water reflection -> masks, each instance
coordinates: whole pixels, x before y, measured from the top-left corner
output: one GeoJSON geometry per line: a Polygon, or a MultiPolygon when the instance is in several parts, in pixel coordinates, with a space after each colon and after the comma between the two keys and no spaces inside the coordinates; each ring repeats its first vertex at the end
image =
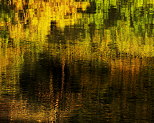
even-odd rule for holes
{"type": "MultiPolygon", "coordinates": [[[[73,64],[69,64],[64,60],[66,59],[61,59],[45,54],[40,54],[39,61],[35,62],[32,66],[33,67],[27,67],[26,63],[28,66],[30,62],[26,61],[24,66],[23,73],[20,78],[20,83],[22,91],[23,97],[24,98],[28,101],[26,102],[32,104],[34,103],[38,105],[43,105],[46,110],[56,110],[57,107],[57,109],[60,116],[59,116],[57,120],[61,120],[62,116],[61,115],[69,115],[66,117],[74,117],[70,116],[69,112],[74,112],[76,116],[77,114],[76,110],[80,110],[82,113],[82,104],[77,104],[82,102],[79,101],[86,100],[83,98],[87,98],[87,94],[91,91],[93,91],[89,93],[92,93],[95,97],[96,89],[98,88],[98,84],[103,86],[104,85],[106,86],[101,88],[107,89],[106,88],[110,69],[105,63],[98,63],[98,61],[82,61],[74,62],[73,64]],[[75,104],[73,104],[77,101],[79,103],[75,104]],[[90,87],[93,86],[92,88],[90,87]]],[[[106,98],[103,103],[110,103],[109,97],[106,98]]],[[[72,119],[67,119],[70,120],[74,120],[72,119]]],[[[32,107],[35,109],[36,111],[36,108],[32,107]]]]}
{"type": "Polygon", "coordinates": [[[87,1],[69,0],[34,0],[14,0],[8,1],[0,0],[0,90],[0,122],[57,122],[61,123],[78,122],[85,123],[89,122],[108,123],[117,122],[126,123],[139,122],[143,123],[152,122],[153,93],[154,69],[153,25],[153,1],[149,0],[134,1],[128,0],[91,0],[87,1]]]}
{"type": "Polygon", "coordinates": [[[82,41],[82,39],[85,39],[86,35],[85,37],[85,33],[86,33],[84,28],[80,25],[66,26],[63,31],[59,29],[56,25],[56,22],[51,22],[51,30],[48,36],[48,39],[49,43],[50,43],[66,44],[67,43],[72,44],[74,43],[75,45],[76,40],[82,41]]]}

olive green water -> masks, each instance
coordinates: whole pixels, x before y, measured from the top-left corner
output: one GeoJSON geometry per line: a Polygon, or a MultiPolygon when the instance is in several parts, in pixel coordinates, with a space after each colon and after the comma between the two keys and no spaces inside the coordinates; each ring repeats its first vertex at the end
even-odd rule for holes
{"type": "Polygon", "coordinates": [[[153,0],[63,0],[0,0],[0,123],[153,123],[153,117],[152,113],[154,105],[154,37],[154,4],[153,0]]]}

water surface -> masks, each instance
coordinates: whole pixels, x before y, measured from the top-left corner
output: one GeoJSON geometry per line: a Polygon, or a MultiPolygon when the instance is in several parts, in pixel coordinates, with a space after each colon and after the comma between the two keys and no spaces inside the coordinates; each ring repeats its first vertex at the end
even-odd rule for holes
{"type": "Polygon", "coordinates": [[[47,123],[51,122],[60,123],[146,123],[153,123],[152,112],[154,97],[154,42],[153,38],[154,34],[153,22],[154,10],[154,2],[151,0],[99,0],[25,0],[0,0],[0,122],[5,123],[25,123],[47,123]]]}

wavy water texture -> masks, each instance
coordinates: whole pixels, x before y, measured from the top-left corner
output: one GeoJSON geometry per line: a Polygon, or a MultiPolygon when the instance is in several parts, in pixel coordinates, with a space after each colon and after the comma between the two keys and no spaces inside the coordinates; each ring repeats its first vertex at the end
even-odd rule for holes
{"type": "Polygon", "coordinates": [[[40,122],[44,123],[52,122],[63,123],[76,122],[87,123],[91,122],[106,123],[129,123],[148,123],[152,122],[153,92],[154,70],[154,27],[153,29],[154,4],[153,0],[0,0],[0,115],[0,122],[35,122],[40,122]]]}

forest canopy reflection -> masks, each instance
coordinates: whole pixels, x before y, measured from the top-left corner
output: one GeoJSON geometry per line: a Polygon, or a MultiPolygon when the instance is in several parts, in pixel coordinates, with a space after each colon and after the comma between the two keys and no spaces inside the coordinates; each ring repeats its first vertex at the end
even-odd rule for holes
{"type": "Polygon", "coordinates": [[[154,44],[153,40],[154,32],[153,26],[154,4],[153,0],[62,0],[0,0],[0,115],[0,122],[64,122],[98,122],[110,123],[119,122],[123,123],[128,122],[152,122],[152,117],[153,88],[154,74],[154,44]]]}

